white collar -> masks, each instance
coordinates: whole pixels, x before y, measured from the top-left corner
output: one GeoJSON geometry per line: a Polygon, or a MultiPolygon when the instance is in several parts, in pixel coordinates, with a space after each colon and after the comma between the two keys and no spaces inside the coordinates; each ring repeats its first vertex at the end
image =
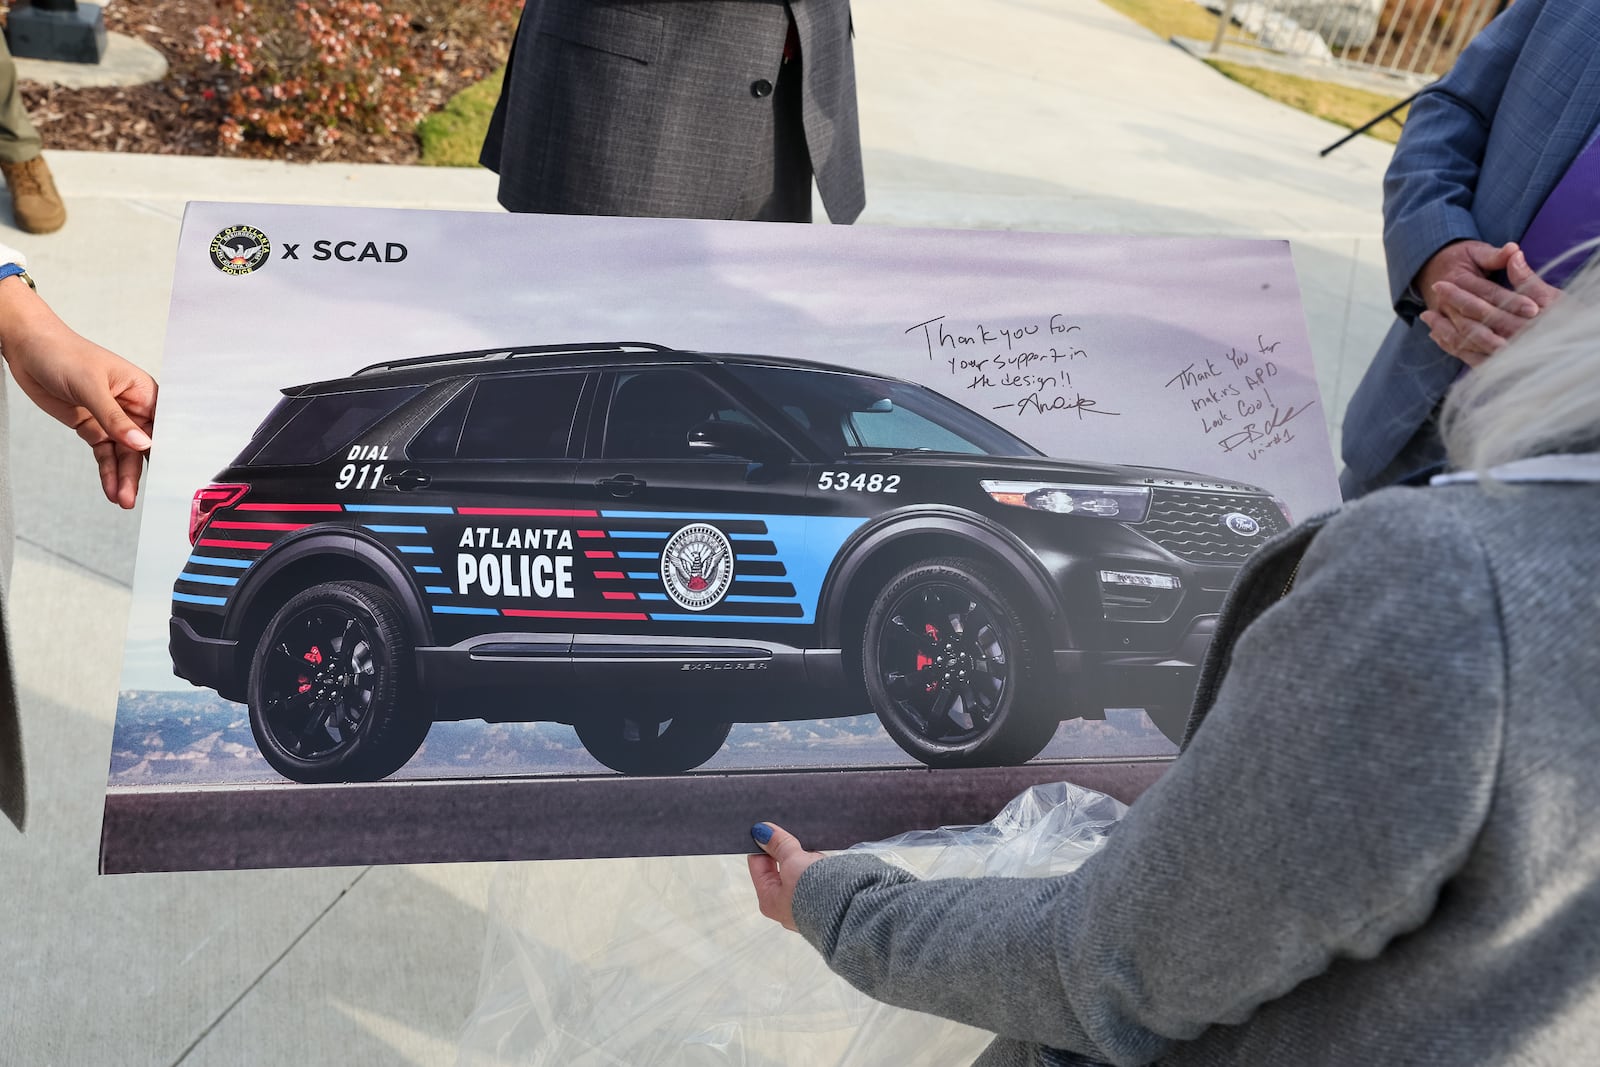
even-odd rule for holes
{"type": "MultiPolygon", "coordinates": [[[[1600,482],[1600,452],[1581,453],[1556,453],[1522,459],[1490,469],[1487,473],[1490,478],[1504,482],[1567,482],[1571,483],[1600,482]]],[[[1436,486],[1479,481],[1479,472],[1468,470],[1447,472],[1433,477],[1428,484],[1436,486]]]]}

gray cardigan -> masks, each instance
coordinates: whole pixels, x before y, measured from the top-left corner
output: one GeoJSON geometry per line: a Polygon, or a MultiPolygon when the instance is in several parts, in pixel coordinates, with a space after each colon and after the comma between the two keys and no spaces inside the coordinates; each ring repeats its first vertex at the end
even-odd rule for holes
{"type": "Polygon", "coordinates": [[[1221,1065],[1567,1065],[1600,1063],[1600,834],[1587,825],[1600,807],[1600,485],[1533,484],[1492,491],[1475,485],[1383,491],[1339,512],[1304,549],[1303,532],[1258,555],[1240,578],[1201,683],[1189,746],[1081,869],[1065,878],[919,880],[872,857],[845,855],[815,863],[799,880],[794,909],[800,930],[853,985],[890,1003],[955,1019],[1002,1034],[978,1062],[987,1065],[1079,1063],[1079,1055],[1116,1064],[1221,1065]]]}

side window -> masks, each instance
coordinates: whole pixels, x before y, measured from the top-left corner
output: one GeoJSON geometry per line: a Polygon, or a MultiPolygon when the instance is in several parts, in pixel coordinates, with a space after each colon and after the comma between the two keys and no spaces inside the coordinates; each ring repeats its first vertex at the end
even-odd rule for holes
{"type": "Polygon", "coordinates": [[[454,457],[467,413],[477,386],[473,383],[462,390],[433,417],[407,448],[407,457],[420,460],[442,460],[454,457]]]}
{"type": "Polygon", "coordinates": [[[862,447],[919,448],[965,454],[979,454],[983,451],[975,444],[921,415],[899,405],[886,412],[856,411],[844,415],[844,425],[847,443],[862,447]]]}
{"type": "Polygon", "coordinates": [[[422,391],[423,386],[405,386],[321,394],[308,397],[249,460],[256,465],[294,465],[318,463],[329,458],[408,400],[422,391]]]}
{"type": "Polygon", "coordinates": [[[753,424],[753,420],[699,373],[684,368],[662,368],[619,373],[608,414],[602,456],[609,459],[678,459],[705,458],[689,450],[687,439],[690,429],[706,420],[715,419],[753,424]]]}
{"type": "Polygon", "coordinates": [[[569,437],[585,378],[583,373],[537,373],[480,378],[466,413],[456,452],[457,459],[558,459],[567,457],[569,437]]]}

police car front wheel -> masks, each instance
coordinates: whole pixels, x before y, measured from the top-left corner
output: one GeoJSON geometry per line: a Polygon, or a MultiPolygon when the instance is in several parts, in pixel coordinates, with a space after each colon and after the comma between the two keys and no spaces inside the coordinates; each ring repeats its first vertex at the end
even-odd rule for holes
{"type": "Polygon", "coordinates": [[[916,563],[902,570],[889,582],[866,615],[862,658],[864,681],[870,703],[891,738],[908,753],[928,766],[947,767],[1017,764],[1036,756],[1054,735],[1060,718],[1044,687],[1037,657],[1034,628],[990,569],[971,559],[945,558],[916,563]]]}

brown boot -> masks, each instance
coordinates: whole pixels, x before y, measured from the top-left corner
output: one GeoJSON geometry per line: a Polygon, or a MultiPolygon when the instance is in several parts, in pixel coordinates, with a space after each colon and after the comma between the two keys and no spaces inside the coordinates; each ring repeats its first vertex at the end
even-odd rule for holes
{"type": "Polygon", "coordinates": [[[66,220],[66,210],[54,183],[49,169],[41,155],[32,159],[18,163],[0,162],[0,172],[12,195],[14,216],[17,226],[26,233],[45,234],[61,229],[66,220]]]}

